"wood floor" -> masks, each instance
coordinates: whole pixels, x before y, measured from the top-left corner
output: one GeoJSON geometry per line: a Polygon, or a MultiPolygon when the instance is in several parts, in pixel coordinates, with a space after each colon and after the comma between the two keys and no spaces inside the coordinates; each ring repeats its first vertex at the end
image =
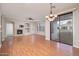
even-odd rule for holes
{"type": "Polygon", "coordinates": [[[38,35],[31,35],[27,36],[23,36],[15,37],[10,37],[8,38],[4,41],[2,46],[0,50],[0,55],[9,56],[65,56],[63,55],[67,56],[71,56],[74,55],[78,56],[79,54],[79,49],[73,47],[68,45],[56,42],[52,41],[44,40],[46,39],[42,36],[38,35]]]}

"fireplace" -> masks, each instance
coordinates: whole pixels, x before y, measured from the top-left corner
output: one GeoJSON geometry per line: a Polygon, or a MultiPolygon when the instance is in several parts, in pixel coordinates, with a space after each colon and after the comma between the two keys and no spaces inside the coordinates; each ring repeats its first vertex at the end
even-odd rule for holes
{"type": "Polygon", "coordinates": [[[17,34],[23,34],[23,30],[18,29],[17,32],[17,34]]]}

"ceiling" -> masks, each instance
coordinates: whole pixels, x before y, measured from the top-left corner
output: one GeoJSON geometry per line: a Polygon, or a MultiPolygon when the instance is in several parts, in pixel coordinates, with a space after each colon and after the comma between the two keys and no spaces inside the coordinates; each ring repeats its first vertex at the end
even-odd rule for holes
{"type": "MultiPolygon", "coordinates": [[[[49,15],[49,9],[50,11],[49,4],[47,3],[5,3],[1,4],[1,6],[3,15],[14,18],[18,20],[22,20],[27,19],[30,17],[31,17],[36,20],[44,20],[46,15],[49,15]]],[[[56,7],[56,9],[52,11],[55,11],[55,13],[61,12],[61,11],[71,7],[77,5],[77,3],[54,3],[54,4],[56,7]]]]}

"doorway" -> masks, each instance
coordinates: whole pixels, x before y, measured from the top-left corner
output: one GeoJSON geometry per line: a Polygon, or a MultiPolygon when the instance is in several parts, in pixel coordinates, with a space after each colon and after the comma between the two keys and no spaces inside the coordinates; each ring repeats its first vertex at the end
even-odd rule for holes
{"type": "Polygon", "coordinates": [[[73,21],[72,16],[73,18],[73,14],[74,13],[70,12],[65,14],[59,15],[57,19],[50,23],[51,28],[49,29],[51,29],[50,32],[51,30],[50,34],[51,38],[50,36],[51,40],[56,41],[67,44],[72,45],[73,45],[73,28],[72,24],[73,26],[73,21]]]}
{"type": "Polygon", "coordinates": [[[6,25],[6,37],[13,37],[14,35],[14,23],[12,22],[7,22],[6,25]]]}

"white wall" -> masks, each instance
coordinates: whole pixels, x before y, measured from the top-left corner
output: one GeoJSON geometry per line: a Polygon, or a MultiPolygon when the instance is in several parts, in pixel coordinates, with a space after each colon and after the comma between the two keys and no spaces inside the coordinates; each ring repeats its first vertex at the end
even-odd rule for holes
{"type": "Polygon", "coordinates": [[[78,9],[74,11],[73,14],[73,46],[79,48],[79,8],[76,8],[78,9]]]}
{"type": "Polygon", "coordinates": [[[2,41],[6,40],[5,39],[5,33],[6,35],[5,26],[6,25],[5,22],[6,22],[4,17],[2,17],[2,41]]]}
{"type": "MultiPolygon", "coordinates": [[[[1,27],[0,29],[0,48],[1,46],[1,27]]],[[[0,11],[0,28],[1,26],[1,9],[0,11]]]]}
{"type": "MultiPolygon", "coordinates": [[[[23,25],[25,24],[21,21],[16,21],[18,20],[14,21],[15,23],[15,36],[19,36],[17,34],[17,29],[21,29],[23,30],[25,29],[19,28],[19,25],[23,25]]],[[[23,34],[22,34],[20,35],[25,35],[23,34]]],[[[23,33],[24,33],[24,32],[23,31],[23,33]]]]}
{"type": "Polygon", "coordinates": [[[47,20],[45,20],[45,38],[46,40],[50,40],[50,22],[47,20]]]}
{"type": "Polygon", "coordinates": [[[4,16],[2,18],[2,41],[4,41],[6,37],[6,23],[9,22],[14,22],[14,29],[15,27],[14,32],[14,36],[17,36],[17,29],[19,29],[19,25],[23,25],[24,23],[22,21],[18,21],[15,19],[4,16]]]}

